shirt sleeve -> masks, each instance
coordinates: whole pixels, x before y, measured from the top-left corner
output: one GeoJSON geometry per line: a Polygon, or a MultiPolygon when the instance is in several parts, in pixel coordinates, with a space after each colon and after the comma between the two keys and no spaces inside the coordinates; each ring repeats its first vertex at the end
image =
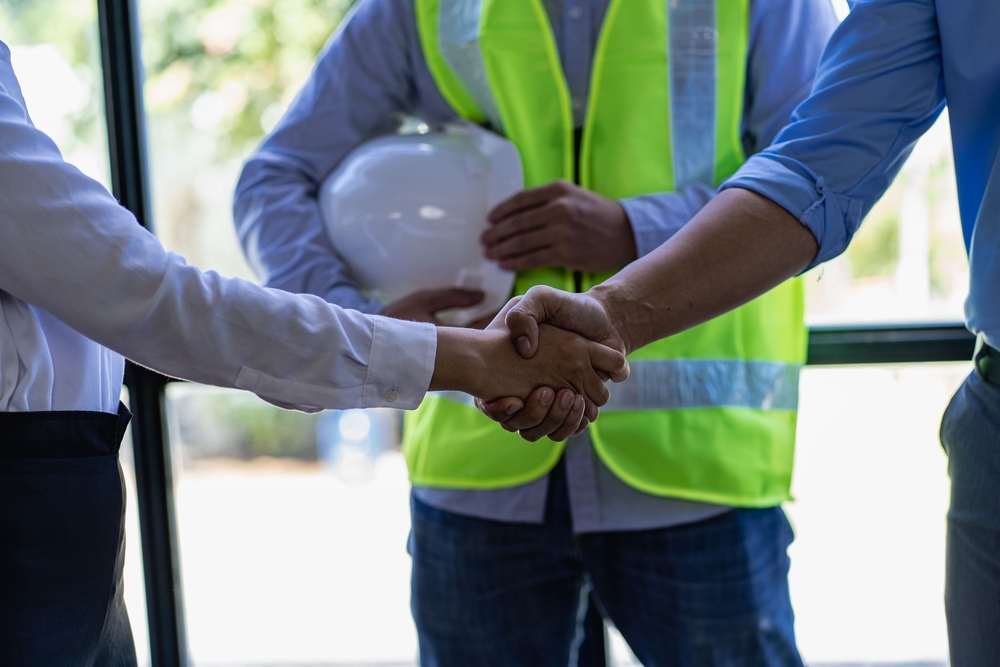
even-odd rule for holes
{"type": "Polygon", "coordinates": [[[933,0],[868,0],[855,3],[850,14],[835,32],[824,53],[810,97],[795,110],[791,123],[780,132],[771,146],[749,160],[723,187],[743,187],[768,197],[801,221],[814,235],[820,248],[810,267],[843,253],[863,218],[890,185],[919,137],[931,126],[945,105],[939,37],[933,0]]]}
{"type": "Polygon", "coordinates": [[[308,81],[271,134],[246,163],[236,189],[233,212],[237,233],[251,265],[268,286],[293,292],[314,294],[339,305],[371,313],[382,312],[383,304],[365,297],[329,240],[321,216],[316,192],[323,180],[351,150],[368,139],[394,131],[403,115],[414,113],[417,95],[413,74],[414,10],[411,0],[365,0],[354,8],[319,56],[308,81]]]}
{"type": "Polygon", "coordinates": [[[204,274],[161,246],[102,186],[63,161],[55,144],[31,124],[8,62],[0,61],[0,184],[0,272],[0,290],[48,312],[87,337],[143,365],[166,374],[207,384],[245,389],[276,405],[309,411],[330,408],[390,406],[400,408],[416,408],[430,384],[436,351],[436,330],[430,325],[398,321],[344,310],[314,296],[298,296],[209,272],[204,274]]]}
{"type": "MultiPolygon", "coordinates": [[[[761,151],[789,121],[793,111],[809,94],[824,47],[837,25],[837,19],[829,0],[754,0],[751,4],[744,111],[742,129],[744,149],[748,155],[761,151]]],[[[715,188],[705,184],[692,184],[672,193],[663,193],[633,198],[621,202],[632,225],[639,257],[644,256],[671,238],[709,202],[715,193],[715,188]]]]}

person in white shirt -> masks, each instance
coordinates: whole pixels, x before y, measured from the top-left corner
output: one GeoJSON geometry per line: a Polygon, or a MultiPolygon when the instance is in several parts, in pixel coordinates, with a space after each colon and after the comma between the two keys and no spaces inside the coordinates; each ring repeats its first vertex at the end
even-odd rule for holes
{"type": "Polygon", "coordinates": [[[130,415],[119,403],[125,357],[168,375],[214,385],[249,390],[275,405],[308,411],[353,407],[415,408],[429,389],[456,389],[484,399],[512,396],[524,398],[541,385],[577,395],[570,409],[563,410],[551,389],[540,390],[555,404],[563,438],[586,425],[609,396],[603,380],[628,373],[620,352],[552,327],[545,330],[539,356],[527,362],[518,356],[500,317],[485,331],[439,328],[343,310],[316,297],[294,295],[196,269],[168,251],[98,184],[64,161],[54,143],[32,125],[5,46],[0,41],[0,601],[0,665],[134,665],[135,651],[122,597],[123,519],[124,501],[116,451],[130,415]]]}

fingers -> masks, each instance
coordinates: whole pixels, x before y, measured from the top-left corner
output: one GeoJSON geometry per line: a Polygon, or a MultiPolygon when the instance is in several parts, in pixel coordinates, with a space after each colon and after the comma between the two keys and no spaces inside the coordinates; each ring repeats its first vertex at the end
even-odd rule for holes
{"type": "Polygon", "coordinates": [[[606,385],[596,373],[592,372],[587,372],[583,379],[583,391],[587,400],[599,407],[606,404],[610,398],[610,392],[606,385]]]}
{"type": "Polygon", "coordinates": [[[485,252],[487,258],[500,261],[503,267],[503,261],[518,256],[550,247],[554,243],[553,230],[549,227],[539,227],[522,233],[509,236],[488,247],[485,252]]]}
{"type": "Polygon", "coordinates": [[[594,369],[605,374],[614,382],[621,382],[628,378],[630,369],[625,355],[620,351],[599,343],[591,343],[588,345],[591,364],[594,369]]]}
{"type": "Polygon", "coordinates": [[[557,441],[563,440],[576,430],[583,415],[583,398],[579,397],[580,404],[578,409],[576,393],[569,389],[562,389],[556,395],[554,401],[536,426],[519,429],[521,437],[533,443],[546,435],[557,441]]]}
{"type": "Polygon", "coordinates": [[[505,321],[511,337],[522,357],[530,358],[537,352],[538,340],[538,325],[544,322],[563,329],[577,333],[591,340],[600,342],[612,348],[626,351],[628,347],[621,333],[615,329],[607,307],[589,293],[572,294],[544,286],[537,286],[530,289],[523,298],[508,311],[505,321]]]}
{"type": "Polygon", "coordinates": [[[480,399],[475,400],[476,407],[485,415],[494,421],[501,422],[508,419],[519,411],[524,407],[524,402],[515,397],[508,397],[490,401],[484,401],[480,399]]]}
{"type": "Polygon", "coordinates": [[[513,341],[522,357],[529,358],[536,353],[538,345],[538,324],[545,322],[573,331],[593,340],[600,340],[606,336],[607,325],[603,325],[599,313],[589,311],[585,308],[582,312],[583,317],[574,315],[574,306],[579,297],[547,286],[535,286],[530,289],[517,304],[513,305],[507,313],[505,321],[513,341]]]}
{"type": "Polygon", "coordinates": [[[568,181],[559,180],[547,185],[520,191],[492,209],[487,216],[489,221],[494,224],[520,210],[541,205],[568,192],[572,186],[568,181]]]}
{"type": "Polygon", "coordinates": [[[544,214],[548,207],[538,207],[521,212],[504,219],[493,226],[486,229],[481,235],[480,240],[488,249],[505,240],[546,227],[549,218],[544,214]]]}
{"type": "Polygon", "coordinates": [[[505,317],[505,323],[510,332],[511,338],[522,357],[531,358],[537,350],[538,344],[538,324],[545,320],[548,300],[555,298],[552,293],[559,294],[555,289],[545,286],[537,286],[531,288],[517,303],[510,307],[505,317]]]}
{"type": "Polygon", "coordinates": [[[435,313],[439,311],[454,308],[460,308],[472,306],[480,302],[485,296],[482,291],[474,291],[458,289],[445,289],[425,292],[426,306],[430,312],[435,313]]]}
{"type": "MultiPolygon", "coordinates": [[[[553,389],[544,386],[535,388],[524,402],[524,407],[520,410],[501,422],[502,427],[509,431],[518,431],[538,427],[546,418],[553,404],[556,394],[553,389]]],[[[563,390],[572,394],[572,390],[563,390]]]]}
{"type": "Polygon", "coordinates": [[[514,272],[531,270],[537,268],[557,266],[561,263],[556,248],[549,246],[538,250],[498,262],[501,269],[514,272]]]}

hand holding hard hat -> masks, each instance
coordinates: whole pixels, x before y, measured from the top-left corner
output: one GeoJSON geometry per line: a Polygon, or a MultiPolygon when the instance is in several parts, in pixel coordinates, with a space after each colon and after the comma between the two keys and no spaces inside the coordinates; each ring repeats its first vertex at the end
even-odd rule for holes
{"type": "Polygon", "coordinates": [[[488,225],[487,214],[497,204],[521,189],[523,178],[518,150],[508,141],[473,124],[451,124],[439,133],[385,136],[362,144],[344,159],[320,186],[319,199],[330,240],[366,295],[387,304],[418,291],[451,288],[482,291],[485,297],[475,306],[445,310],[436,316],[443,322],[461,327],[498,311],[508,301],[515,275],[499,268],[495,262],[484,257],[479,238],[488,225]]]}

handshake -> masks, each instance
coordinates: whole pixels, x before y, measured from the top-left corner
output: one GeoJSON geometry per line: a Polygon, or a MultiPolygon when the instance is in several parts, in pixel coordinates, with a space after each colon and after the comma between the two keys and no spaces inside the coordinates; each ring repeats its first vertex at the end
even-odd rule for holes
{"type": "Polygon", "coordinates": [[[625,356],[630,350],[619,324],[615,322],[610,308],[595,293],[571,294],[545,287],[534,287],[523,297],[513,298],[484,330],[438,328],[438,350],[430,390],[460,390],[475,397],[478,409],[509,431],[517,431],[527,440],[534,441],[546,436],[554,440],[562,440],[580,433],[598,417],[599,408],[611,398],[606,381],[620,382],[628,378],[629,370],[625,356]]]}

